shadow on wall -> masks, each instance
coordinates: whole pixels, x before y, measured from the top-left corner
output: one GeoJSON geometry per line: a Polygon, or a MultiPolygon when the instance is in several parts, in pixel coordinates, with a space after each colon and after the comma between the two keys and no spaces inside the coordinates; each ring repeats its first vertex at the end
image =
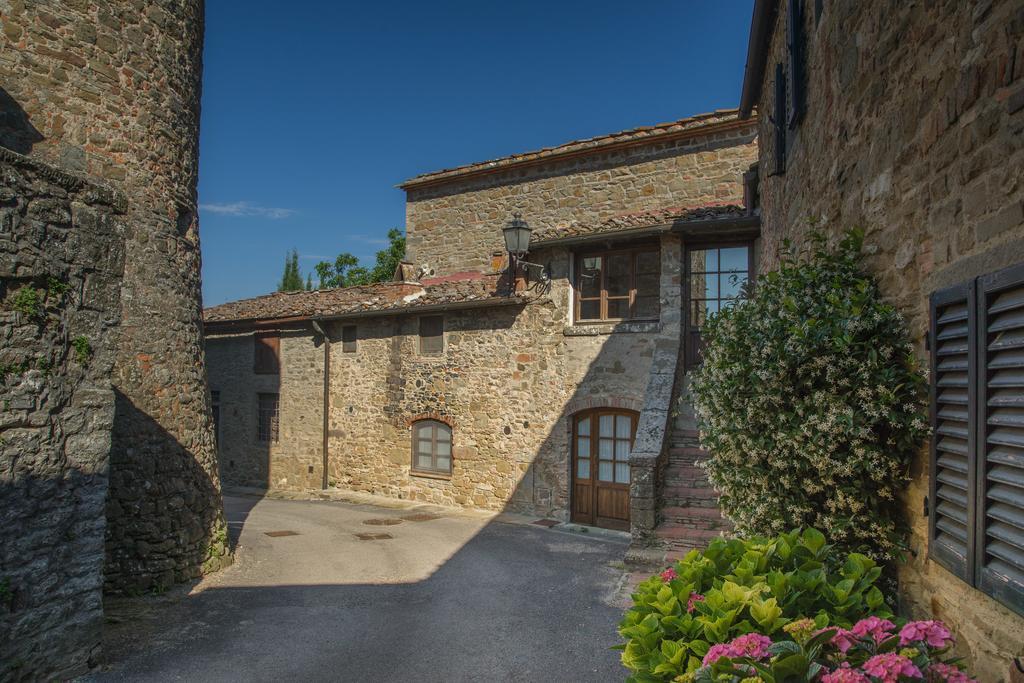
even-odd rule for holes
{"type": "Polygon", "coordinates": [[[0,145],[20,154],[27,155],[31,153],[33,145],[41,141],[45,138],[31,123],[27,114],[18,102],[11,97],[7,91],[0,86],[0,145]]]}
{"type": "MultiPolygon", "coordinates": [[[[30,470],[40,464],[26,448],[23,462],[16,456],[9,459],[0,475],[0,674],[1,681],[36,680],[61,680],[79,674],[98,654],[103,624],[102,600],[103,524],[102,508],[107,482],[103,472],[84,472],[77,467],[62,468],[56,463],[67,460],[60,446],[52,446],[44,464],[53,476],[37,476],[30,470]]],[[[11,439],[11,433],[30,431],[16,428],[4,432],[5,439],[11,439]]],[[[61,434],[63,425],[58,423],[51,433],[61,434]]]]}
{"type": "Polygon", "coordinates": [[[218,486],[195,460],[191,452],[150,416],[135,406],[129,397],[115,389],[114,439],[111,451],[106,509],[107,518],[105,588],[107,592],[135,594],[160,589],[201,576],[231,562],[219,504],[221,498],[218,486]]]}

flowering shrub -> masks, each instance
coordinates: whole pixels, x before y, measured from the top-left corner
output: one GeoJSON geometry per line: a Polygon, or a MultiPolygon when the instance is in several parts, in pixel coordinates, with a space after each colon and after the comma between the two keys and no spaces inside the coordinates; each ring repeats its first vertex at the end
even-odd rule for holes
{"type": "Polygon", "coordinates": [[[872,616],[857,622],[850,630],[832,627],[820,628],[821,619],[803,619],[790,622],[784,630],[791,640],[772,640],[761,634],[752,633],[712,647],[699,668],[676,678],[681,683],[780,683],[784,681],[830,683],[896,683],[911,681],[974,683],[970,677],[956,666],[955,660],[945,658],[954,641],[942,622],[930,621],[909,622],[896,635],[894,623],[872,616]]]}
{"type": "MultiPolygon", "coordinates": [[[[820,532],[808,528],[781,534],[774,538],[714,539],[704,552],[694,550],[674,566],[640,584],[632,596],[634,604],[620,623],[619,633],[627,642],[620,646],[623,665],[632,671],[631,681],[670,681],[682,674],[695,671],[721,657],[760,657],[772,638],[784,637],[791,621],[812,614],[819,627],[834,626],[848,630],[853,643],[863,635],[853,630],[870,614],[882,621],[893,616],[876,584],[882,571],[871,558],[859,554],[837,555],[820,532]]],[[[880,628],[884,623],[867,621],[864,628],[880,628]]]]}
{"type": "Polygon", "coordinates": [[[808,257],[785,256],[779,268],[758,279],[753,297],[712,317],[703,329],[703,365],[693,379],[692,390],[703,442],[712,455],[706,465],[710,481],[721,494],[720,505],[740,533],[772,534],[801,525],[822,529],[841,548],[860,551],[877,559],[890,559],[902,544],[903,532],[895,496],[907,480],[908,462],[927,434],[925,378],[920,372],[901,315],[880,298],[875,281],[861,270],[862,232],[850,232],[834,251],[827,248],[821,235],[814,236],[808,257]]]}

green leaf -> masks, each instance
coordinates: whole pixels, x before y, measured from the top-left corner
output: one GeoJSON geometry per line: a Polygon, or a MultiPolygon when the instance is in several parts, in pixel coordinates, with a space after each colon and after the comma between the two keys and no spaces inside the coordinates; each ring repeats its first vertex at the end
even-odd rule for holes
{"type": "Polygon", "coordinates": [[[817,530],[809,527],[810,528],[805,529],[801,537],[802,544],[811,550],[816,555],[825,546],[826,540],[825,536],[817,530]]]}

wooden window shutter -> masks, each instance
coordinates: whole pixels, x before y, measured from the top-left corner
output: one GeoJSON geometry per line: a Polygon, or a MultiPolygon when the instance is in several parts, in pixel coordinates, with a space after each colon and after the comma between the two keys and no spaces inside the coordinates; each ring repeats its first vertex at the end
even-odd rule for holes
{"type": "Polygon", "coordinates": [[[280,339],[277,333],[257,333],[254,337],[254,373],[259,374],[280,374],[280,339]]]}
{"type": "Polygon", "coordinates": [[[421,354],[436,355],[443,352],[443,316],[423,316],[419,318],[419,341],[421,354]]]}
{"type": "Polygon", "coordinates": [[[931,558],[969,583],[973,583],[974,493],[976,419],[975,344],[971,337],[976,328],[973,282],[934,293],[930,301],[930,335],[932,354],[931,412],[932,422],[929,528],[929,552],[931,558]]]}
{"type": "Polygon", "coordinates": [[[774,131],[774,159],[775,165],[774,174],[785,174],[786,166],[786,79],[785,70],[782,64],[777,63],[775,73],[775,90],[772,120],[774,131]]]}
{"type": "Polygon", "coordinates": [[[978,310],[977,357],[977,374],[980,379],[978,403],[978,471],[975,494],[979,503],[975,529],[976,583],[980,589],[1020,613],[1024,613],[1024,265],[979,278],[977,290],[978,310]]]}
{"type": "Polygon", "coordinates": [[[791,129],[796,127],[804,113],[804,70],[803,55],[805,43],[804,32],[803,0],[789,0],[787,16],[787,52],[789,80],[788,85],[789,92],[787,126],[791,129]]]}

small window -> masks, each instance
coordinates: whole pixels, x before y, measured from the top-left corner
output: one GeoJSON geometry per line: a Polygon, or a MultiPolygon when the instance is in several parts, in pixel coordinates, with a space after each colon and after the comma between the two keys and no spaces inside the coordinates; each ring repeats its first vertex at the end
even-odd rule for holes
{"type": "Polygon", "coordinates": [[[258,441],[277,443],[279,439],[279,395],[275,393],[259,393],[258,398],[257,435],[258,441]]]}
{"type": "Polygon", "coordinates": [[[255,334],[254,339],[254,373],[259,374],[280,374],[280,337],[275,333],[270,334],[255,334]]]}
{"type": "Polygon", "coordinates": [[[444,349],[444,340],[443,336],[444,322],[443,316],[423,316],[419,318],[419,350],[422,355],[438,355],[442,353],[444,349]]]}
{"type": "Polygon", "coordinates": [[[575,291],[576,302],[574,319],[581,321],[638,319],[643,320],[656,320],[660,313],[660,254],[657,248],[649,248],[581,254],[577,256],[575,291]]]}
{"type": "Polygon", "coordinates": [[[355,353],[357,350],[357,325],[347,325],[342,328],[342,351],[345,353],[355,353]]]}
{"type": "Polygon", "coordinates": [[[412,471],[417,472],[448,475],[452,473],[452,432],[451,427],[442,422],[434,420],[423,420],[415,422],[412,426],[412,471]]]}

